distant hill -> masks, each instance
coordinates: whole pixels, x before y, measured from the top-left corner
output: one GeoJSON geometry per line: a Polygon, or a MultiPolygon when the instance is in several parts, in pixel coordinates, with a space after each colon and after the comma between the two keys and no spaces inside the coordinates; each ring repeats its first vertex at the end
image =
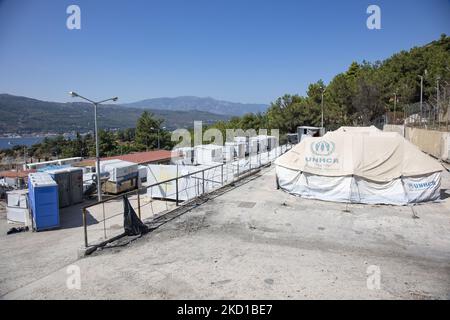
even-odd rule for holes
{"type": "MultiPolygon", "coordinates": [[[[25,97],[16,96],[7,94],[0,94],[0,134],[5,133],[18,133],[22,134],[31,133],[61,133],[74,131],[83,132],[93,130],[94,126],[94,119],[93,106],[89,104],[80,102],[66,103],[48,102],[25,97]]],[[[126,128],[132,128],[136,126],[136,121],[145,109],[153,113],[156,117],[164,120],[163,125],[169,129],[184,128],[192,127],[194,120],[202,121],[206,124],[210,124],[220,120],[226,120],[230,118],[229,116],[200,111],[184,111],[156,110],[149,108],[126,108],[119,105],[103,105],[99,107],[98,114],[99,127],[107,129],[126,128]]]]}
{"type": "Polygon", "coordinates": [[[209,112],[222,115],[239,116],[249,113],[265,112],[268,106],[263,104],[248,104],[231,102],[218,100],[208,97],[182,96],[181,97],[167,98],[159,98],[149,99],[122,105],[126,107],[139,108],[147,108],[156,110],[187,111],[192,111],[190,110],[209,112]]]}

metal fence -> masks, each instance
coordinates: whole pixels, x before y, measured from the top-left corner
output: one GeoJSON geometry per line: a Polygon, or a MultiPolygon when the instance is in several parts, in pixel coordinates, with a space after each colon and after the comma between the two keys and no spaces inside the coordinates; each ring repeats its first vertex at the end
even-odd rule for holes
{"type": "Polygon", "coordinates": [[[87,248],[93,245],[103,244],[123,235],[123,216],[124,212],[123,197],[127,198],[141,220],[147,223],[171,211],[181,205],[232,183],[270,163],[282,154],[291,149],[291,144],[276,147],[269,151],[256,154],[232,161],[209,166],[196,170],[194,166],[180,166],[192,170],[185,174],[177,174],[172,178],[152,183],[127,193],[111,197],[102,201],[86,206],[82,209],[84,233],[84,246],[87,248]]]}
{"type": "Polygon", "coordinates": [[[443,100],[437,103],[436,99],[433,100],[404,105],[395,112],[387,112],[385,116],[385,124],[405,125],[412,127],[418,127],[431,130],[449,131],[450,127],[449,125],[450,115],[450,100],[443,100]]]}

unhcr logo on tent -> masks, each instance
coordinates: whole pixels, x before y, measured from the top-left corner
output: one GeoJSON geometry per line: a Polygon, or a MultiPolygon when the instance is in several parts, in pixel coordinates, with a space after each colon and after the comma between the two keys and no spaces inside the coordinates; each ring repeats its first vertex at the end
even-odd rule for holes
{"type": "Polygon", "coordinates": [[[335,146],[334,142],[329,141],[325,140],[320,140],[311,144],[311,149],[312,153],[318,156],[327,156],[331,155],[334,151],[335,150],[335,146]]]}
{"type": "Polygon", "coordinates": [[[334,142],[329,141],[325,140],[318,140],[320,141],[312,142],[310,148],[313,156],[305,156],[305,160],[308,165],[316,167],[326,167],[330,168],[330,166],[334,165],[339,163],[338,158],[331,156],[335,150],[335,146],[334,142]]]}
{"type": "Polygon", "coordinates": [[[413,191],[420,190],[424,190],[433,188],[436,184],[436,182],[434,181],[429,181],[431,182],[415,183],[408,183],[409,190],[413,191]]]}

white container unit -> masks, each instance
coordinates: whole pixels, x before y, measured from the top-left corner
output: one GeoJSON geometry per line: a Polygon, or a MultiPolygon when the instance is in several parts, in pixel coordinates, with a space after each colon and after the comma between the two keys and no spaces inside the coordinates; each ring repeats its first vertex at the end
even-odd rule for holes
{"type": "Polygon", "coordinates": [[[277,146],[278,148],[278,141],[277,137],[273,136],[267,136],[268,144],[268,150],[270,151],[276,148],[277,146]]]}
{"type": "Polygon", "coordinates": [[[246,150],[248,149],[248,144],[244,142],[236,142],[235,145],[235,154],[237,158],[245,158],[246,154],[246,150]]]}
{"type": "Polygon", "coordinates": [[[226,142],[223,148],[223,159],[227,162],[233,161],[235,156],[235,143],[231,142],[226,142]]]}
{"type": "Polygon", "coordinates": [[[297,128],[298,142],[300,142],[309,137],[319,137],[324,135],[326,133],[325,132],[324,128],[319,127],[301,126],[297,128]]]}
{"type": "Polygon", "coordinates": [[[257,135],[259,146],[259,152],[262,153],[267,151],[268,149],[269,144],[269,140],[267,135],[259,135],[258,137],[257,135]]]}
{"type": "Polygon", "coordinates": [[[249,142],[249,153],[250,155],[254,155],[258,153],[259,151],[259,138],[257,137],[250,137],[249,142]]]}
{"type": "Polygon", "coordinates": [[[173,150],[173,151],[177,156],[175,161],[172,161],[176,164],[185,165],[192,165],[196,164],[195,157],[195,152],[194,148],[190,147],[181,147],[183,148],[178,148],[173,150]]]}
{"type": "Polygon", "coordinates": [[[237,136],[239,137],[234,137],[234,142],[238,145],[244,145],[244,156],[240,156],[240,154],[238,154],[236,155],[240,158],[245,156],[245,154],[249,154],[250,152],[250,145],[249,147],[250,138],[247,136],[237,136]]]}
{"type": "MultiPolygon", "coordinates": [[[[229,150],[225,151],[226,147],[231,146],[233,147],[233,156],[232,161],[235,157],[238,158],[245,158],[246,154],[246,150],[248,149],[248,145],[245,141],[241,140],[240,141],[228,142],[225,143],[224,152],[230,152],[228,151],[229,150]]],[[[227,162],[232,160],[226,160],[228,159],[227,156],[224,156],[224,158],[227,162]]]]}
{"type": "Polygon", "coordinates": [[[147,182],[147,173],[148,169],[147,166],[139,165],[138,168],[138,187],[141,188],[143,184],[147,182]]]}
{"type": "Polygon", "coordinates": [[[250,153],[253,154],[262,153],[266,152],[275,146],[276,141],[276,137],[272,136],[262,135],[257,135],[259,136],[251,137],[250,140],[250,153]]]}
{"type": "Polygon", "coordinates": [[[30,225],[29,213],[28,198],[28,190],[15,190],[6,193],[7,195],[7,206],[6,210],[8,223],[22,223],[26,225],[30,225]]]}
{"type": "Polygon", "coordinates": [[[207,145],[201,145],[195,146],[195,154],[196,162],[199,164],[212,165],[220,163],[224,162],[223,161],[223,153],[222,146],[215,145],[211,144],[207,145]]]}
{"type": "Polygon", "coordinates": [[[89,189],[90,189],[93,184],[95,180],[95,173],[87,173],[83,174],[83,194],[89,189]]]}
{"type": "Polygon", "coordinates": [[[109,160],[105,161],[102,161],[100,165],[101,168],[101,172],[109,172],[109,181],[114,182],[119,182],[130,179],[138,175],[138,164],[131,162],[124,161],[120,160],[109,160]]]}

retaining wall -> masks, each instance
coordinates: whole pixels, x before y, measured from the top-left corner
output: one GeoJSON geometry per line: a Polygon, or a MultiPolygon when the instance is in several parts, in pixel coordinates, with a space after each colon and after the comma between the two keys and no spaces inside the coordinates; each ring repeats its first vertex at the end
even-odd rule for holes
{"type": "Polygon", "coordinates": [[[400,125],[386,125],[383,127],[383,131],[392,132],[396,132],[404,136],[408,140],[417,146],[424,152],[429,154],[437,158],[445,161],[450,162],[450,133],[433,130],[428,130],[419,128],[407,127],[400,125]]]}

